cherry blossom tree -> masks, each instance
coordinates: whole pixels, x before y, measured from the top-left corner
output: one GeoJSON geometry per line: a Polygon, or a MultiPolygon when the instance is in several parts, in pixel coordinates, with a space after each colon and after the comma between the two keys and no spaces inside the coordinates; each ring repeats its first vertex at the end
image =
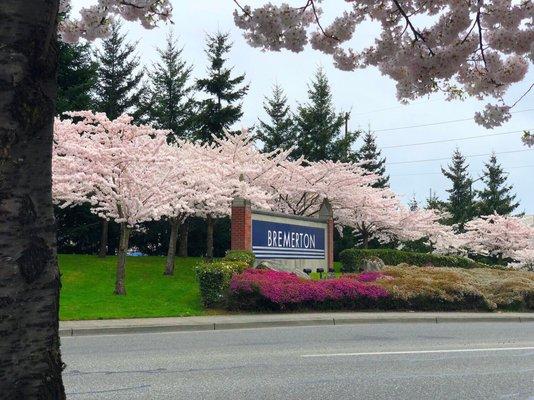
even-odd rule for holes
{"type": "Polygon", "coordinates": [[[534,272],[534,248],[527,248],[525,249],[515,251],[511,257],[514,261],[508,264],[509,268],[525,270],[534,272]]]}
{"type": "MultiPolygon", "coordinates": [[[[323,24],[322,11],[318,4],[326,4],[317,0],[303,0],[301,5],[291,6],[284,2],[279,5],[268,3],[255,9],[235,0],[237,7],[234,16],[236,25],[244,31],[245,38],[252,46],[271,51],[288,50],[301,53],[308,44],[315,50],[331,55],[335,67],[347,71],[374,66],[396,82],[398,100],[405,102],[440,91],[444,92],[449,100],[470,96],[480,99],[492,98],[495,102],[487,104],[484,110],[475,114],[475,122],[489,128],[497,127],[511,118],[511,110],[526,94],[507,104],[503,98],[510,86],[523,80],[534,59],[534,45],[533,2],[524,0],[515,2],[497,0],[467,1],[443,0],[439,1],[361,0],[337,1],[346,4],[346,10],[338,15],[330,24],[323,24]],[[370,45],[358,51],[351,42],[357,34],[357,28],[368,21],[380,26],[380,33],[370,45]]],[[[534,88],[532,83],[526,92],[534,88]]]]}
{"type": "Polygon", "coordinates": [[[522,258],[521,253],[529,248],[530,244],[534,238],[534,229],[526,225],[520,218],[511,216],[502,216],[498,214],[493,214],[477,218],[470,221],[465,225],[466,233],[462,236],[465,242],[465,246],[469,252],[485,256],[495,257],[500,260],[507,259],[517,259],[516,257],[522,258]]]}
{"type": "Polygon", "coordinates": [[[120,237],[115,288],[114,294],[126,295],[125,278],[126,256],[131,230],[142,222],[158,219],[162,216],[188,208],[184,198],[174,196],[176,187],[180,187],[185,171],[182,164],[176,162],[175,152],[166,143],[167,131],[157,130],[147,126],[137,126],[132,124],[132,117],[125,115],[111,121],[102,113],[93,113],[89,111],[67,113],[73,119],[55,120],[55,141],[53,159],[53,189],[54,199],[64,207],[75,204],[89,203],[93,213],[106,220],[111,219],[120,224],[120,237]]]}
{"type": "Polygon", "coordinates": [[[197,166],[203,170],[195,175],[202,181],[198,183],[201,188],[201,192],[211,194],[196,202],[194,207],[197,215],[207,219],[207,257],[213,257],[213,230],[215,221],[222,216],[229,215],[233,198],[240,197],[249,200],[255,207],[264,208],[269,208],[273,195],[269,186],[278,175],[275,171],[281,163],[287,160],[289,151],[275,151],[268,153],[263,153],[255,146],[252,135],[244,128],[241,133],[233,134],[226,132],[222,138],[213,137],[213,146],[203,146],[203,154],[198,154],[197,158],[198,162],[197,166]]]}
{"type": "Polygon", "coordinates": [[[276,211],[298,215],[313,216],[319,213],[323,201],[327,199],[336,211],[344,208],[348,204],[355,201],[361,194],[367,190],[370,185],[376,181],[377,177],[368,173],[357,164],[329,161],[309,162],[303,159],[297,160],[285,160],[279,163],[277,168],[272,170],[268,180],[269,189],[275,193],[272,207],[276,211]]]}

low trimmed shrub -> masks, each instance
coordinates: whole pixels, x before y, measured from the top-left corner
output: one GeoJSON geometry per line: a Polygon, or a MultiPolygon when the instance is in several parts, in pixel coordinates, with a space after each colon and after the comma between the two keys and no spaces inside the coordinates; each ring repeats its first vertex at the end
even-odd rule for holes
{"type": "Polygon", "coordinates": [[[315,281],[301,278],[292,273],[269,270],[261,270],[249,269],[231,279],[230,288],[230,306],[235,309],[256,310],[263,310],[330,309],[357,309],[376,308],[378,300],[388,297],[388,291],[381,287],[354,279],[348,278],[330,279],[315,281]]]}
{"type": "Polygon", "coordinates": [[[249,264],[244,261],[234,261],[223,260],[211,262],[203,262],[196,267],[195,270],[200,289],[201,300],[204,306],[208,308],[218,306],[224,306],[229,285],[231,279],[234,274],[238,274],[249,268],[249,264]]]}
{"type": "Polygon", "coordinates": [[[405,263],[414,266],[454,267],[459,268],[475,268],[488,267],[487,265],[478,263],[474,261],[464,257],[441,255],[429,253],[422,253],[410,252],[393,249],[346,249],[339,254],[342,272],[352,273],[360,271],[363,260],[375,257],[380,258],[386,265],[393,266],[405,263]]]}
{"type": "Polygon", "coordinates": [[[228,250],[225,255],[224,260],[231,261],[240,261],[245,262],[251,267],[255,266],[254,265],[255,259],[256,258],[253,252],[252,251],[238,250],[228,250]]]}

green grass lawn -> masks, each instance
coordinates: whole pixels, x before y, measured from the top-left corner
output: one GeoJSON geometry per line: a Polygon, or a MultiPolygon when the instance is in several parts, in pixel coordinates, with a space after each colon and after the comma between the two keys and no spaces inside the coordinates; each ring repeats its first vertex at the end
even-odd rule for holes
{"type": "Polygon", "coordinates": [[[126,268],[126,296],[113,295],[115,277],[116,257],[110,256],[104,259],[88,255],[59,255],[59,263],[62,279],[60,310],[60,320],[71,320],[148,317],[184,316],[201,315],[206,313],[201,306],[199,291],[194,272],[194,266],[200,260],[196,258],[176,258],[175,276],[169,277],[163,275],[165,257],[128,257],[126,268]]]}
{"type": "MultiPolygon", "coordinates": [[[[193,267],[199,262],[199,258],[176,258],[175,275],[171,277],[164,276],[165,257],[149,256],[127,258],[126,273],[126,296],[113,295],[117,257],[111,255],[104,259],[89,255],[70,255],[59,255],[62,286],[60,304],[60,320],[77,320],[152,317],[189,316],[222,313],[222,310],[204,310],[201,304],[199,290],[193,267]]],[[[312,279],[319,279],[319,275],[313,272],[312,279]]],[[[339,264],[336,262],[336,270],[339,271],[339,264]]]]}

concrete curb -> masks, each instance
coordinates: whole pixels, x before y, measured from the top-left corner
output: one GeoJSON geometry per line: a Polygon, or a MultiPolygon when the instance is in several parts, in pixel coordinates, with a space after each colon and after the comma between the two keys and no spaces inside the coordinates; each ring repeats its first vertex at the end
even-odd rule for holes
{"type": "Polygon", "coordinates": [[[250,315],[199,317],[162,318],[120,320],[76,321],[60,322],[59,334],[63,337],[115,334],[182,332],[283,327],[328,326],[355,324],[397,323],[435,323],[492,322],[513,322],[517,323],[534,322],[534,313],[485,314],[473,313],[341,313],[334,313],[316,314],[250,315]]]}

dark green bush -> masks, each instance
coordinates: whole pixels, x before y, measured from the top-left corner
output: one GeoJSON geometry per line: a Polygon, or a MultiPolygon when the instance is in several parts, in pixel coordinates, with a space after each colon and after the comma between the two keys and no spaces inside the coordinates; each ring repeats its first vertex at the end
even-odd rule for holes
{"type": "Polygon", "coordinates": [[[475,268],[488,267],[487,265],[479,263],[464,257],[441,255],[429,253],[422,253],[410,252],[393,249],[346,249],[340,253],[339,257],[342,264],[341,269],[342,272],[357,272],[361,267],[363,260],[373,257],[378,257],[387,265],[394,266],[403,263],[416,266],[453,267],[462,268],[475,268]]]}
{"type": "Polygon", "coordinates": [[[232,261],[240,261],[245,262],[251,267],[253,267],[255,259],[255,257],[254,253],[250,251],[240,250],[230,250],[226,252],[226,254],[223,260],[232,261]]]}
{"type": "Polygon", "coordinates": [[[211,262],[203,262],[197,266],[195,270],[200,289],[201,299],[203,304],[206,308],[225,305],[224,304],[230,281],[233,275],[240,273],[250,267],[248,263],[243,261],[236,261],[222,260],[211,262]]]}

